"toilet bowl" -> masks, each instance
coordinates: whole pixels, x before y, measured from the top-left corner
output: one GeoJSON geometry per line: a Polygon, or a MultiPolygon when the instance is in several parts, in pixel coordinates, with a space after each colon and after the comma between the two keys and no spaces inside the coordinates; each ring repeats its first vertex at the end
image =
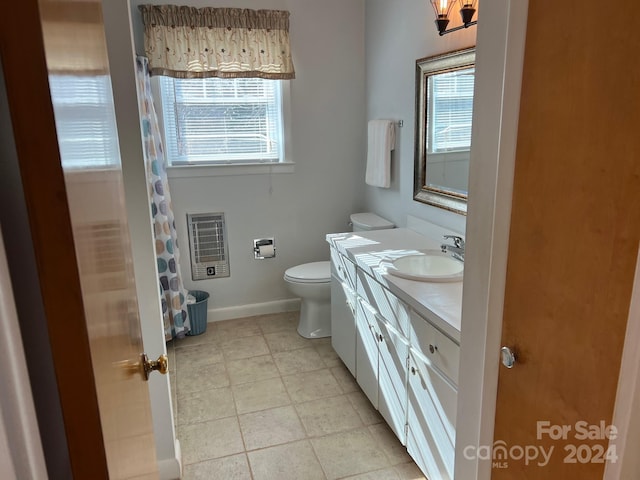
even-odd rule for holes
{"type": "Polygon", "coordinates": [[[330,284],[331,276],[329,260],[304,264],[287,269],[284,275],[284,279],[287,283],[291,292],[302,299],[301,305],[300,318],[298,328],[298,333],[305,338],[320,338],[330,336],[331,332],[330,284]]]}
{"type": "MultiPolygon", "coordinates": [[[[298,333],[305,338],[316,338],[327,337],[331,335],[331,269],[329,261],[322,261],[303,264],[287,269],[284,275],[284,279],[292,293],[301,298],[301,304],[300,319],[298,327],[298,333]]],[[[350,224],[354,232],[359,231],[379,230],[394,228],[394,224],[372,213],[355,213],[350,216],[350,224]]]]}

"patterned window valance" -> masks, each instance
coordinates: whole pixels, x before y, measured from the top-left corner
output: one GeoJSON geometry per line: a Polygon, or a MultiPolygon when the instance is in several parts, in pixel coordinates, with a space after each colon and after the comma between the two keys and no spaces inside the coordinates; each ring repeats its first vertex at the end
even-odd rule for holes
{"type": "Polygon", "coordinates": [[[289,32],[289,11],[256,10],[233,8],[202,8],[168,5],[140,5],[144,26],[145,49],[152,73],[179,78],[230,77],[257,77],[271,79],[293,79],[295,75],[290,51],[289,32]]]}

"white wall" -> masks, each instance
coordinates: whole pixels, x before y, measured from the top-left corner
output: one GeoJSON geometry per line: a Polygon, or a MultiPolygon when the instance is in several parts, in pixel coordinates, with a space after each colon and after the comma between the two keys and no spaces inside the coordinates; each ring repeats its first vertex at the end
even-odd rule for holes
{"type": "MultiPolygon", "coordinates": [[[[366,186],[364,192],[365,205],[367,209],[378,213],[401,226],[405,226],[407,214],[438,224],[461,233],[465,232],[465,217],[413,201],[415,105],[415,61],[418,59],[468,47],[475,45],[476,27],[439,37],[434,22],[434,14],[429,0],[366,0],[366,70],[367,120],[386,118],[404,121],[404,127],[397,130],[396,148],[392,158],[392,181],[389,189],[366,186]]],[[[365,169],[366,147],[360,160],[365,169]]],[[[458,25],[455,17],[450,25],[458,25]]]]}
{"type": "MultiPolygon", "coordinates": [[[[295,162],[295,171],[291,173],[171,178],[170,184],[181,249],[181,268],[187,288],[210,292],[209,310],[256,304],[294,297],[288,291],[282,277],[288,267],[301,263],[329,259],[328,246],[323,238],[327,233],[347,230],[348,215],[363,207],[365,132],[364,0],[325,0],[242,0],[233,2],[233,7],[263,9],[284,9],[290,11],[290,34],[296,78],[290,82],[291,126],[291,161],[295,162]],[[191,280],[185,213],[199,213],[225,211],[229,243],[230,277],[195,282],[191,280]],[[253,260],[252,239],[275,236],[277,257],[269,260],[253,260]]],[[[142,24],[137,5],[149,0],[132,0],[132,14],[137,52],[143,53],[142,24]]],[[[229,0],[181,0],[173,3],[197,6],[230,7],[229,0]]],[[[156,0],[151,3],[167,3],[156,0]]]]}

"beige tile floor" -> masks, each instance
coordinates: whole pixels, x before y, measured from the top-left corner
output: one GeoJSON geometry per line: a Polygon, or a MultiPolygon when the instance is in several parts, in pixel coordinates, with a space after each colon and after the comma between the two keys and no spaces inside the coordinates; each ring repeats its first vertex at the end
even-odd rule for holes
{"type": "Polygon", "coordinates": [[[182,448],[185,480],[328,480],[339,479],[382,480],[416,480],[424,478],[403,447],[371,405],[331,347],[330,339],[307,340],[296,333],[298,311],[213,323],[201,335],[175,340],[168,344],[170,371],[178,437],[182,448]]]}

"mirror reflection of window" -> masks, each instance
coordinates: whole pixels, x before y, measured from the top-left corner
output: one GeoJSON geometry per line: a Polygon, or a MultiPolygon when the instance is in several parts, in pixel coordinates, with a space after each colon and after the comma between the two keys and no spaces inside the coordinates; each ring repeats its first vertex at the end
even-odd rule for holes
{"type": "Polygon", "coordinates": [[[474,68],[466,68],[429,76],[427,82],[427,104],[426,173],[426,186],[435,189],[443,189],[455,194],[466,195],[468,190],[468,178],[470,153],[474,81],[474,68]]]}
{"type": "Polygon", "coordinates": [[[472,114],[473,110],[474,68],[470,68],[432,76],[429,79],[429,87],[427,103],[429,108],[428,117],[428,127],[427,149],[428,153],[438,153],[463,150],[469,150],[471,141],[472,114]]]}

